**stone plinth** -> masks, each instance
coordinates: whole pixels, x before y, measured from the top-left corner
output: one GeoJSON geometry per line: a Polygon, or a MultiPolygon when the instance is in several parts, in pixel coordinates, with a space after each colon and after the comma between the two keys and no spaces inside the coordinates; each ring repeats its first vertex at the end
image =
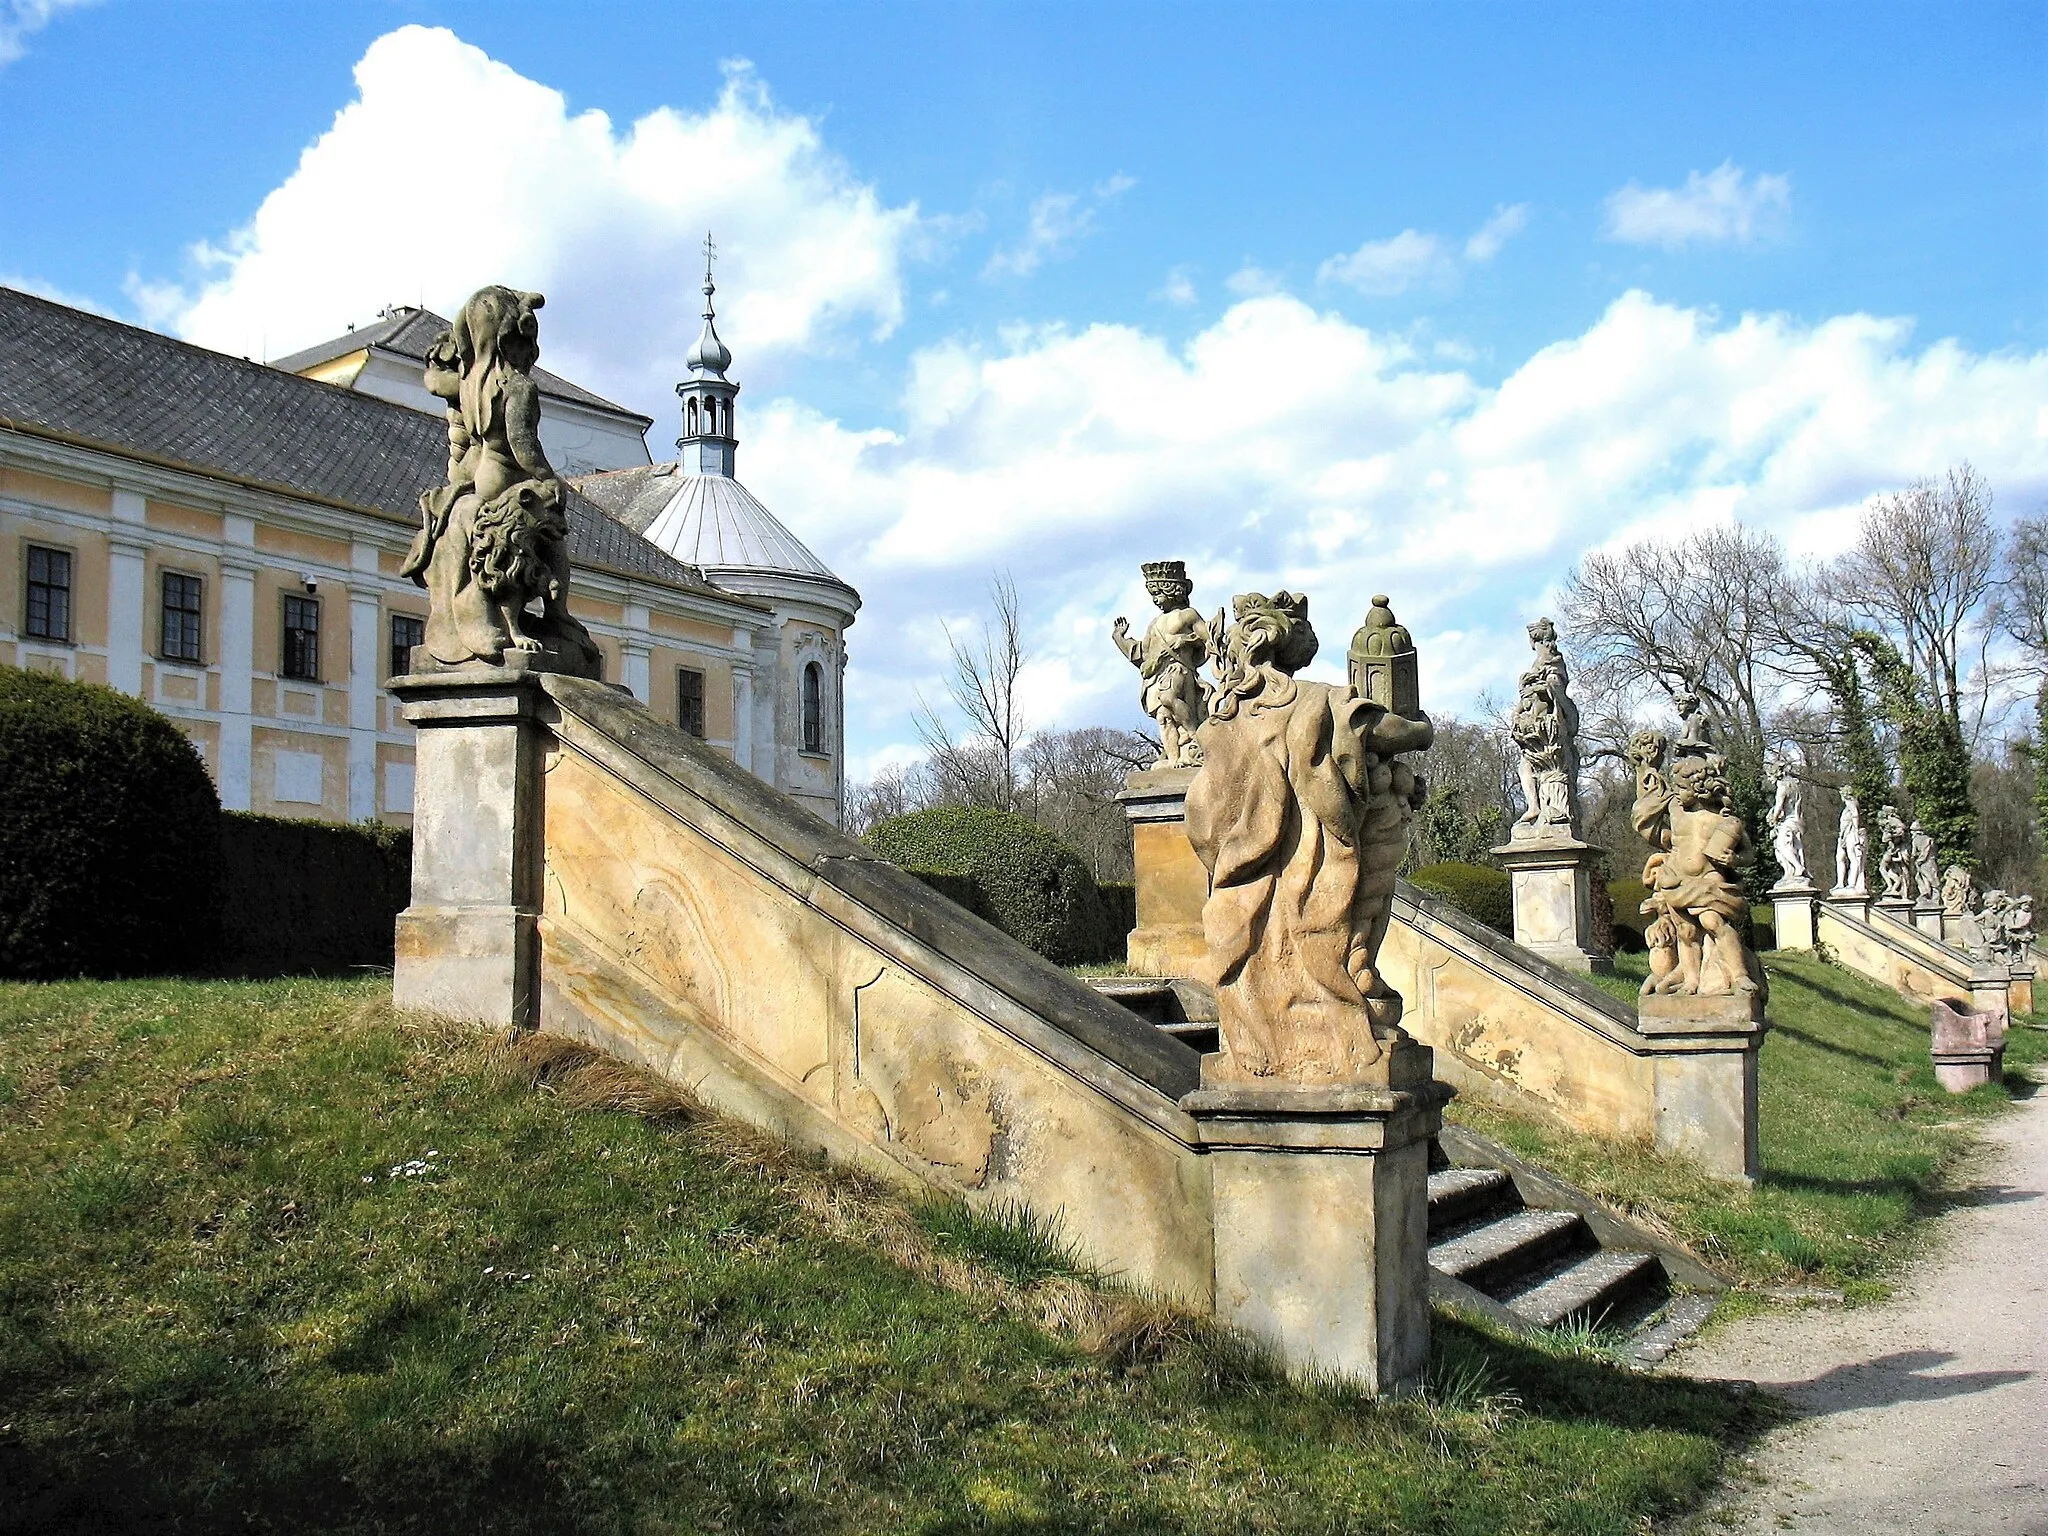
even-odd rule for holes
{"type": "Polygon", "coordinates": [[[1819,895],[1816,888],[1804,882],[1782,882],[1770,891],[1774,912],[1775,947],[1782,950],[1809,950],[1814,949],[1819,895]]]}
{"type": "Polygon", "coordinates": [[[1610,972],[1612,956],[1600,948],[1594,939],[1592,886],[1603,850],[1570,837],[1538,835],[1515,839],[1491,850],[1511,874],[1514,941],[1554,964],[1580,972],[1610,972]]]}
{"type": "Polygon", "coordinates": [[[1912,899],[1907,897],[1879,896],[1872,902],[1876,908],[1889,914],[1903,923],[1910,924],[1914,923],[1914,911],[1912,899]]]}
{"type": "Polygon", "coordinates": [[[1852,889],[1837,886],[1830,891],[1827,898],[1828,904],[1838,909],[1846,916],[1858,922],[1868,923],[1872,904],[1871,895],[1867,889],[1852,889]]]}
{"type": "Polygon", "coordinates": [[[1989,1010],[1959,1008],[1941,999],[1930,1004],[1932,1033],[1931,1052],[1937,1081],[1950,1093],[1962,1093],[1996,1080],[2001,1076],[2007,1019],[2003,1007],[1989,1010]]]}
{"type": "Polygon", "coordinates": [[[2009,1012],[2017,1016],[2031,1015],[2034,1011],[2034,986],[2037,968],[2030,951],[2027,957],[2012,964],[2008,995],[2009,1012]]]}
{"type": "Polygon", "coordinates": [[[1185,795],[1198,769],[1174,767],[1136,771],[1127,777],[1125,790],[1119,795],[1132,829],[1137,924],[1128,939],[1127,962],[1133,971],[1152,976],[1197,976],[1206,948],[1200,915],[1208,894],[1208,874],[1188,839],[1185,826],[1185,795]]]}
{"type": "Polygon", "coordinates": [[[1195,1120],[1211,1171],[1216,1317],[1265,1341],[1292,1370],[1336,1372],[1382,1394],[1417,1387],[1428,1362],[1428,1148],[1451,1090],[1432,1081],[1432,1051],[1405,1041],[1394,1049],[1384,1085],[1208,1085],[1182,1098],[1180,1107],[1195,1120]]]}
{"type": "Polygon", "coordinates": [[[544,734],[539,720],[546,698],[527,666],[478,666],[396,678],[390,683],[416,733],[411,904],[397,917],[394,986],[395,1005],[496,1026],[531,1027],[537,1022],[541,842],[540,787],[544,734]]]}
{"type": "Polygon", "coordinates": [[[1996,961],[1980,961],[1971,969],[1969,987],[1972,1011],[1985,1014],[1996,1013],[2003,1019],[2011,1010],[2012,971],[2007,965],[1996,961]]]}
{"type": "Polygon", "coordinates": [[[1763,999],[1756,993],[1714,996],[1652,995],[1639,998],[1639,1030],[1660,1043],[1654,1088],[1657,1120],[1655,1144],[1661,1149],[1688,1157],[1713,1177],[1752,1182],[1760,1170],[1757,1109],[1757,1062],[1765,1025],[1763,999]]]}
{"type": "Polygon", "coordinates": [[[1938,903],[1923,901],[1915,903],[1911,921],[1924,933],[1937,940],[1944,940],[1944,923],[1942,910],[1938,903]]]}

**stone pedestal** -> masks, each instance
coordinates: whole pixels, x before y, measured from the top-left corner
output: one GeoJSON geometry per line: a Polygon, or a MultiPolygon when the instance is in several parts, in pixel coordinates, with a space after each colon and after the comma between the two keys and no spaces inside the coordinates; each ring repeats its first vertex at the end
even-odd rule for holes
{"type": "Polygon", "coordinates": [[[2014,1018],[2024,1018],[2034,1013],[2034,986],[2037,968],[2030,952],[2028,957],[2011,965],[2008,992],[2009,1011],[2014,1018]]]}
{"type": "Polygon", "coordinates": [[[1559,966],[1581,972],[1609,972],[1613,959],[1594,940],[1592,886],[1603,850],[1568,837],[1535,836],[1513,840],[1492,850],[1509,872],[1512,892],[1514,939],[1518,944],[1559,966]]]}
{"type": "Polygon", "coordinates": [[[1752,1182],[1760,1170],[1757,1109],[1759,1048],[1766,1025],[1762,997],[1754,993],[1716,996],[1652,995],[1639,998],[1639,1032],[1666,1047],[1655,1058],[1656,1147],[1689,1158],[1713,1177],[1752,1182]]]}
{"type": "Polygon", "coordinates": [[[1914,921],[1914,912],[1912,899],[1903,897],[1877,897],[1872,904],[1878,910],[1884,912],[1903,924],[1912,925],[1914,921]]]}
{"type": "Polygon", "coordinates": [[[1983,961],[1976,964],[1971,971],[1969,982],[1972,1011],[1984,1014],[1995,1013],[2003,1017],[2009,1013],[2012,973],[2009,967],[1997,961],[1983,961]]]}
{"type": "Polygon", "coordinates": [[[1922,901],[1913,907],[1912,921],[1920,931],[1938,940],[1944,939],[1943,913],[1938,903],[1922,901]]]}
{"type": "Polygon", "coordinates": [[[1980,932],[1972,915],[1945,911],[1942,917],[1942,941],[1951,947],[1968,951],[1974,949],[1981,940],[1980,932]]]}
{"type": "Polygon", "coordinates": [[[1828,895],[1828,903],[1849,919],[1867,924],[1870,918],[1871,898],[1867,889],[1852,889],[1837,886],[1828,895]]]}
{"type": "Polygon", "coordinates": [[[1783,950],[1812,950],[1815,943],[1819,894],[1816,888],[1804,882],[1782,882],[1770,891],[1774,912],[1775,948],[1783,950]]]}
{"type": "Polygon", "coordinates": [[[546,700],[528,667],[516,665],[403,676],[390,684],[416,734],[411,901],[397,919],[394,998],[396,1005],[497,1026],[531,1027],[537,1022],[539,914],[542,858],[540,803],[543,735],[538,716],[546,700]]]}
{"type": "Polygon", "coordinates": [[[1937,1081],[1950,1093],[1963,1093],[2001,1077],[2007,1019],[2003,1008],[1964,1010],[1937,999],[1931,1005],[1932,1044],[1931,1053],[1937,1081]]]}
{"type": "Polygon", "coordinates": [[[1196,1122],[1211,1171],[1216,1316],[1268,1343],[1292,1371],[1327,1371],[1345,1376],[1380,1394],[1418,1387],[1429,1358],[1428,1251],[1428,1148],[1451,1090],[1432,1081],[1433,1052],[1404,1040],[1390,1054],[1386,1082],[1337,1085],[1207,1083],[1180,1101],[1196,1122]]]}
{"type": "Polygon", "coordinates": [[[1120,799],[1132,828],[1137,923],[1128,940],[1127,961],[1132,970],[1143,975],[1197,977],[1206,948],[1200,917],[1208,894],[1208,874],[1192,847],[1185,832],[1185,798],[1197,770],[1173,766],[1130,773],[1120,799]]]}

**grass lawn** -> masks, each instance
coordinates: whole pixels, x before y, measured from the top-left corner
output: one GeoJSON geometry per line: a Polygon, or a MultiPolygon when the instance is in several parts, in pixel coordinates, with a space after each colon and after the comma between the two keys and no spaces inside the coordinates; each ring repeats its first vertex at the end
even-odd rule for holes
{"type": "Polygon", "coordinates": [[[1291,1386],[1232,1338],[1077,1272],[1039,1226],[922,1205],[693,1108],[665,1086],[575,1051],[508,1047],[392,1014],[387,982],[0,985],[0,1531],[964,1532],[968,1531],[1626,1533],[1692,1500],[1762,1410],[1703,1385],[1630,1376],[1564,1343],[1542,1351],[1441,1322],[1430,1391],[1378,1406],[1336,1388],[1291,1386]]]}
{"type": "MultiPolygon", "coordinates": [[[[1985,1118],[2030,1089],[2024,1068],[2048,1059],[2048,1033],[2021,1027],[2008,1033],[2005,1082],[1953,1097],[1936,1084],[1929,1056],[1929,1014],[1891,991],[1808,954],[1769,952],[1764,957],[1771,987],[1768,1032],[1759,1063],[1762,1176],[1753,1191],[1721,1184],[1647,1150],[1556,1132],[1466,1101],[1453,1104],[1451,1116],[1554,1167],[1560,1174],[1673,1234],[1737,1279],[1750,1285],[1818,1284],[1842,1288],[1853,1301],[1885,1295],[1884,1277],[1911,1252],[1928,1216],[1938,1211],[1985,1118]]],[[[1621,955],[1615,976],[1595,979],[1632,1002],[1647,971],[1645,956],[1621,955]]]]}

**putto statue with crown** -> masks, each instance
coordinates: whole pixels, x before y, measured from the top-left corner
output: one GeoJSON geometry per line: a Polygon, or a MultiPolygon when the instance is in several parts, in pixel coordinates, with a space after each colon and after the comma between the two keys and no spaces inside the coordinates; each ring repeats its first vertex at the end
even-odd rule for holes
{"type": "Polygon", "coordinates": [[[1201,677],[1201,667],[1217,655],[1217,639],[1224,626],[1220,609],[1212,624],[1190,605],[1192,586],[1182,560],[1144,562],[1142,570],[1147,591],[1160,610],[1141,640],[1132,636],[1128,621],[1120,615],[1112,624],[1112,639],[1142,676],[1142,706],[1155,723],[1160,736],[1160,757],[1155,767],[1196,767],[1203,761],[1197,733],[1207,718],[1211,688],[1201,677]]]}

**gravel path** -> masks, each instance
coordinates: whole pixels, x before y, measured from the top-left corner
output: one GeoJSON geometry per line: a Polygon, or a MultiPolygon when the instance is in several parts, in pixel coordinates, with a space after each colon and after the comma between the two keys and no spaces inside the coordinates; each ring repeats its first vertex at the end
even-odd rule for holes
{"type": "Polygon", "coordinates": [[[1991,1152],[1962,1208],[1943,1217],[1936,1249],[1883,1306],[1750,1318],[1673,1358],[1672,1367],[1693,1376],[1754,1380],[1792,1402],[1805,1417],[1770,1436],[1754,1455],[1760,1484],[1738,1489],[1694,1529],[1813,1536],[2048,1536],[2048,1087],[1990,1128],[1991,1152]]]}

